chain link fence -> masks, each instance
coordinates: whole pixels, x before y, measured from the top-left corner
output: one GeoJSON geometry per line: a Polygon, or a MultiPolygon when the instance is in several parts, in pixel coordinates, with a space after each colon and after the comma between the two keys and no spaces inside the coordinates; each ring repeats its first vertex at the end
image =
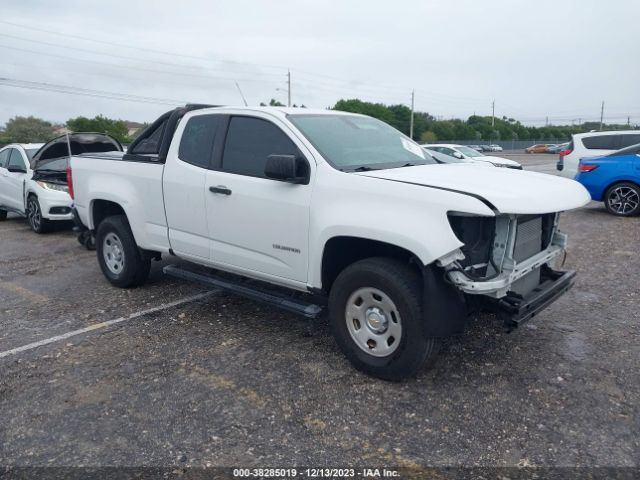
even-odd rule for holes
{"type": "Polygon", "coordinates": [[[536,144],[559,144],[569,142],[571,138],[551,138],[553,139],[545,138],[547,139],[525,140],[452,140],[433,142],[436,143],[441,143],[465,145],[487,145],[492,144],[501,146],[505,150],[523,150],[526,148],[536,144]]]}

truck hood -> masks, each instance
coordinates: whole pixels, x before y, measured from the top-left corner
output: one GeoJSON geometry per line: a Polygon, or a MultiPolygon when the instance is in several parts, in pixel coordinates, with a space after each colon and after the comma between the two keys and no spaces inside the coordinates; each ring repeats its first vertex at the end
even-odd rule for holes
{"type": "MultiPolygon", "coordinates": [[[[476,197],[489,204],[500,213],[523,214],[539,214],[564,211],[582,207],[590,201],[590,196],[584,187],[575,181],[547,174],[509,169],[497,168],[486,168],[480,165],[466,164],[438,164],[399,168],[357,173],[359,175],[383,180],[399,182],[455,192],[476,197]]],[[[455,210],[454,204],[451,210],[455,210]]]]}

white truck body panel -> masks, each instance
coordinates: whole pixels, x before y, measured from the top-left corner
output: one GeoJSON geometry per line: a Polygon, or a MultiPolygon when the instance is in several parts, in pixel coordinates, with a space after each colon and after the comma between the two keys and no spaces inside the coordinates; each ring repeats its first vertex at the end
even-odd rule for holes
{"type": "MultiPolygon", "coordinates": [[[[197,110],[187,114],[178,126],[164,165],[143,162],[104,160],[89,162],[72,160],[76,207],[81,220],[88,228],[95,229],[90,206],[97,200],[113,201],[124,209],[139,248],[165,253],[171,249],[176,255],[198,263],[301,290],[322,287],[322,262],[325,245],[334,237],[347,236],[381,241],[406,249],[427,265],[459,249],[462,244],[453,231],[447,218],[448,212],[462,212],[469,215],[493,216],[499,213],[519,214],[556,212],[581,207],[589,201],[588,192],[576,182],[542,174],[472,165],[428,165],[348,174],[333,168],[286,116],[301,113],[300,109],[215,108],[197,110]],[[177,159],[180,137],[189,117],[216,113],[249,115],[269,120],[282,129],[310,162],[310,181],[307,186],[201,168],[177,159]],[[210,192],[209,187],[223,186],[234,192],[227,196],[210,192]]],[[[305,113],[320,115],[341,113],[303,109],[305,113]]]]}
{"type": "Polygon", "coordinates": [[[162,186],[162,176],[164,165],[139,162],[127,162],[116,160],[98,160],[89,162],[84,158],[72,157],[71,164],[73,173],[74,191],[74,203],[83,224],[91,229],[95,228],[91,207],[96,200],[105,200],[119,204],[126,214],[136,241],[140,247],[164,253],[168,252],[170,248],[168,237],[162,186]]]}

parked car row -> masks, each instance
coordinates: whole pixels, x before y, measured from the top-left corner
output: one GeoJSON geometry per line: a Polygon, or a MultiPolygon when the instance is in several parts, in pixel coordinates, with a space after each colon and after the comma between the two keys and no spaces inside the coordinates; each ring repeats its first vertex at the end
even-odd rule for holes
{"type": "Polygon", "coordinates": [[[492,145],[469,145],[467,146],[479,152],[490,152],[503,151],[503,149],[500,145],[494,144],[490,144],[492,145]]]}
{"type": "Polygon", "coordinates": [[[435,159],[439,163],[474,163],[489,166],[503,167],[522,170],[522,166],[517,162],[509,159],[493,156],[488,156],[475,150],[469,146],[450,144],[425,144],[423,147],[429,155],[435,159]]]}
{"type": "Polygon", "coordinates": [[[535,144],[527,148],[523,151],[528,154],[537,153],[554,153],[553,150],[559,146],[555,144],[535,144]]]}

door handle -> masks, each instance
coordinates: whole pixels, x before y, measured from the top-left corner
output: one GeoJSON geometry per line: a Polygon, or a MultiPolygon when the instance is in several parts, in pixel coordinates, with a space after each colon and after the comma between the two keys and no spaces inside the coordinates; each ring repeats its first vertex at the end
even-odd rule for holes
{"type": "Polygon", "coordinates": [[[226,195],[231,195],[232,191],[225,186],[212,186],[208,189],[213,193],[214,193],[226,195]]]}

